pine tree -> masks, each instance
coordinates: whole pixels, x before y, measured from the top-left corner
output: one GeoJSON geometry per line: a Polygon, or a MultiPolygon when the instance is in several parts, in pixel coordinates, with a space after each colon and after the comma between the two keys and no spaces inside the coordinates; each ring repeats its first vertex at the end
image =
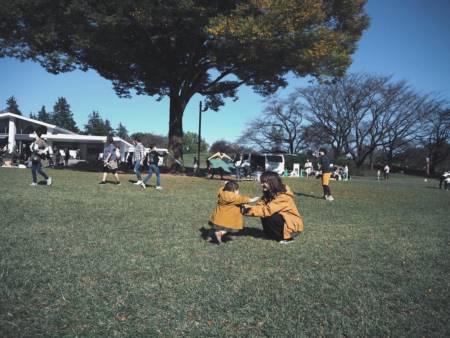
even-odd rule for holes
{"type": "Polygon", "coordinates": [[[128,131],[126,127],[120,122],[116,130],[116,135],[121,138],[125,140],[128,140],[129,138],[128,131]]]}
{"type": "Polygon", "coordinates": [[[110,121],[107,119],[106,118],[104,122],[105,126],[105,131],[106,129],[107,133],[106,135],[112,135],[114,134],[114,130],[111,125],[110,121]]]}
{"type": "Polygon", "coordinates": [[[47,123],[51,123],[53,122],[50,115],[46,110],[45,106],[42,106],[42,107],[38,113],[36,119],[38,119],[40,121],[47,123]]]}
{"type": "Polygon", "coordinates": [[[13,114],[22,115],[21,111],[20,111],[16,100],[14,96],[9,97],[6,102],[7,104],[6,111],[13,114]]]}
{"type": "Polygon", "coordinates": [[[112,133],[112,129],[109,120],[105,120],[105,121],[101,118],[99,112],[97,111],[93,111],[89,116],[88,122],[87,123],[84,128],[85,128],[85,134],[90,135],[106,136],[112,133]]]}
{"type": "Polygon", "coordinates": [[[57,126],[63,128],[67,129],[74,132],[78,132],[79,130],[76,125],[76,123],[73,118],[73,115],[70,109],[69,105],[64,97],[59,97],[53,108],[53,113],[51,117],[51,122],[57,126]]]}

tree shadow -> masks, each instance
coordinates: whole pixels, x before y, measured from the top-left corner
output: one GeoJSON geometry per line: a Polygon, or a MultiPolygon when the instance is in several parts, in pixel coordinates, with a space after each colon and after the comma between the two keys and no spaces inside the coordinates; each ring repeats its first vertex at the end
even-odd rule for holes
{"type": "Polygon", "coordinates": [[[295,192],[294,194],[298,196],[302,196],[311,198],[318,199],[322,200],[323,198],[324,197],[320,197],[313,195],[303,193],[295,192]]]}
{"type": "Polygon", "coordinates": [[[427,189],[441,190],[445,190],[440,188],[439,187],[433,186],[426,186],[427,189]]]}

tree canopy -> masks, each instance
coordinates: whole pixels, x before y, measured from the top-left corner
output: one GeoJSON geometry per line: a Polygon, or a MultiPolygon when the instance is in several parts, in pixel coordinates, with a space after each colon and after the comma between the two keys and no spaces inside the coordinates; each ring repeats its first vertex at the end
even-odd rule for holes
{"type": "Polygon", "coordinates": [[[35,60],[51,73],[67,72],[77,68],[84,70],[94,69],[103,77],[112,81],[116,93],[123,97],[134,93],[170,98],[169,147],[177,159],[181,157],[183,136],[182,117],[187,104],[196,93],[205,96],[206,108],[218,110],[226,98],[236,98],[237,89],[242,83],[252,87],[256,92],[266,95],[287,84],[286,75],[291,72],[298,76],[341,76],[351,63],[351,56],[362,33],[368,24],[368,18],[364,11],[365,0],[255,0],[235,1],[175,0],[155,1],[133,0],[85,0],[37,1],[16,0],[2,2],[0,9],[0,55],[35,60]]]}
{"type": "MultiPolygon", "coordinates": [[[[183,153],[195,153],[197,152],[198,144],[198,134],[193,132],[185,132],[183,136],[183,153]]],[[[203,152],[207,151],[209,146],[207,142],[206,142],[204,138],[201,138],[200,147],[200,151],[203,152]]]]}

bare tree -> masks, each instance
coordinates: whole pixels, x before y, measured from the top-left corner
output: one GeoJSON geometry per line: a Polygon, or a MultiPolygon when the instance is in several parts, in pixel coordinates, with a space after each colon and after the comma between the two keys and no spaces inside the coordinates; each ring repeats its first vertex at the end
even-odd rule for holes
{"type": "Polygon", "coordinates": [[[393,83],[390,76],[377,76],[365,74],[351,74],[338,79],[334,83],[320,84],[306,88],[302,88],[297,91],[299,102],[308,113],[307,118],[313,126],[321,126],[324,134],[324,140],[328,139],[336,157],[348,153],[354,161],[357,167],[361,166],[376,149],[386,147],[392,154],[396,149],[417,137],[417,133],[421,119],[429,101],[428,97],[422,96],[411,89],[404,81],[393,83]]]}
{"type": "Polygon", "coordinates": [[[424,122],[422,126],[421,143],[427,150],[428,155],[431,160],[430,172],[434,174],[436,166],[437,166],[448,158],[450,153],[450,108],[444,108],[445,102],[435,100],[428,105],[428,110],[424,112],[424,122]]]}
{"type": "Polygon", "coordinates": [[[240,143],[245,144],[266,152],[280,151],[292,154],[299,152],[302,146],[303,114],[301,107],[296,104],[295,97],[290,97],[286,100],[282,100],[272,97],[268,102],[262,116],[249,122],[247,130],[241,135],[238,141],[240,143]]]}

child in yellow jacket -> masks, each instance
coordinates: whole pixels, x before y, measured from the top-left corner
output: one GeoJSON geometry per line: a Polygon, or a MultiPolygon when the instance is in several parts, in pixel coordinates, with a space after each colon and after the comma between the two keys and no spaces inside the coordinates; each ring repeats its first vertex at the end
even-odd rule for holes
{"type": "Polygon", "coordinates": [[[239,195],[239,185],[234,181],[227,181],[224,186],[219,189],[218,194],[218,200],[217,205],[210,218],[211,231],[210,235],[207,239],[207,241],[212,241],[214,237],[220,245],[222,241],[222,236],[229,232],[234,232],[243,229],[243,216],[240,210],[241,205],[248,203],[256,202],[260,197],[251,198],[247,196],[243,196],[239,195]]]}

